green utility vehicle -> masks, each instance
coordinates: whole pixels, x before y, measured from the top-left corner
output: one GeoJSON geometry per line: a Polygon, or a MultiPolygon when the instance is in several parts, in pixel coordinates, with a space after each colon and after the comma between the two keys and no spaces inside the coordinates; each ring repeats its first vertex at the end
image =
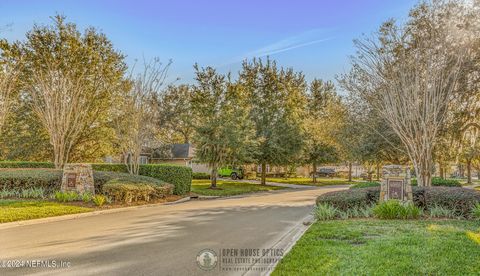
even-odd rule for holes
{"type": "Polygon", "coordinates": [[[221,177],[230,177],[234,180],[239,179],[243,179],[243,169],[241,168],[229,166],[222,168],[219,169],[218,174],[221,177]]]}

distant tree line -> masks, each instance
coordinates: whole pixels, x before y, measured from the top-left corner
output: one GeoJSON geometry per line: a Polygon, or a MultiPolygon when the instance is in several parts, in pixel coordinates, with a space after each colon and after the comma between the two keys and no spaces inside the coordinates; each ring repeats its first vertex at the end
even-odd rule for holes
{"type": "Polygon", "coordinates": [[[226,165],[257,164],[262,168],[261,180],[265,184],[267,165],[290,167],[309,165],[315,182],[317,168],[323,164],[343,162],[351,168],[353,163],[362,163],[379,177],[381,166],[387,163],[412,164],[420,185],[429,186],[435,165],[440,167],[441,176],[445,177],[447,163],[454,161],[466,164],[470,182],[472,168],[480,168],[480,158],[478,146],[480,101],[480,8],[478,2],[434,1],[420,3],[411,10],[408,20],[401,24],[390,20],[381,25],[376,33],[354,41],[358,53],[351,58],[351,70],[336,78],[347,95],[339,96],[333,82],[317,79],[307,82],[302,72],[280,66],[270,58],[245,60],[239,72],[224,74],[209,66],[194,65],[196,77],[194,84],[165,83],[171,62],[163,63],[157,58],[129,69],[122,53],[115,49],[106,36],[92,27],[82,31],[61,16],[53,16],[53,24],[46,26],[34,25],[23,41],[0,40],[0,155],[4,160],[52,160],[58,169],[68,162],[97,162],[107,155],[121,155],[131,173],[138,173],[140,154],[144,148],[159,148],[170,143],[194,143],[197,161],[208,164],[212,177],[212,188],[216,185],[217,170],[226,165]]]}

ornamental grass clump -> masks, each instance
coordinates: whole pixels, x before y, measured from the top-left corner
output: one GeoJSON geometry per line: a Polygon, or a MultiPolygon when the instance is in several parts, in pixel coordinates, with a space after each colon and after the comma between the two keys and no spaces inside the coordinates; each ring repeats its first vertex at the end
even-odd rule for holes
{"type": "Polygon", "coordinates": [[[320,204],[316,206],[314,210],[314,215],[317,220],[330,220],[335,219],[338,213],[338,209],[328,204],[320,204]]]}
{"type": "Polygon", "coordinates": [[[388,200],[377,205],[373,208],[373,212],[375,216],[381,219],[415,219],[419,218],[423,211],[418,207],[409,202],[407,203],[403,203],[397,200],[388,200]]]}

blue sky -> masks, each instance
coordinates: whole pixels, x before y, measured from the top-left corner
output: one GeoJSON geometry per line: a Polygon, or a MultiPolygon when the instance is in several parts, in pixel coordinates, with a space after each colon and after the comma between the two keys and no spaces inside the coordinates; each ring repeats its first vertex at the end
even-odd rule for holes
{"type": "Polygon", "coordinates": [[[132,64],[135,59],[158,57],[166,61],[171,58],[173,62],[170,72],[170,79],[180,78],[180,82],[192,83],[194,75],[192,65],[196,62],[203,66],[215,66],[222,72],[238,72],[242,59],[269,55],[281,65],[303,71],[309,81],[314,78],[333,79],[335,75],[348,71],[348,56],[355,52],[351,41],[364,33],[369,34],[376,30],[381,22],[393,17],[402,20],[407,16],[409,10],[418,1],[408,0],[395,1],[391,0],[320,0],[316,1],[252,0],[235,1],[221,0],[192,0],[148,1],[144,0],[126,1],[89,0],[79,1],[55,1],[51,0],[33,1],[23,0],[19,1],[1,0],[0,5],[0,26],[11,24],[9,28],[2,31],[0,36],[12,40],[21,40],[34,23],[41,24],[51,24],[50,16],[59,13],[67,16],[68,20],[74,22],[81,28],[93,26],[107,34],[117,49],[127,55],[127,63],[132,64]]]}

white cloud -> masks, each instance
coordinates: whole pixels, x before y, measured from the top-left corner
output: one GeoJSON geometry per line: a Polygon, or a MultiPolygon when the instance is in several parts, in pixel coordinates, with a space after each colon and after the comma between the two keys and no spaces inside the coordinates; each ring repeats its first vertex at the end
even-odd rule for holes
{"type": "Polygon", "coordinates": [[[331,40],[334,38],[332,37],[325,37],[325,30],[321,29],[313,29],[294,36],[291,36],[258,49],[251,51],[240,56],[234,58],[224,65],[230,64],[242,61],[242,60],[257,57],[257,58],[262,57],[269,56],[288,51],[312,45],[331,40]]]}

